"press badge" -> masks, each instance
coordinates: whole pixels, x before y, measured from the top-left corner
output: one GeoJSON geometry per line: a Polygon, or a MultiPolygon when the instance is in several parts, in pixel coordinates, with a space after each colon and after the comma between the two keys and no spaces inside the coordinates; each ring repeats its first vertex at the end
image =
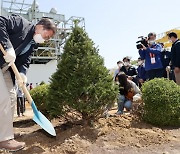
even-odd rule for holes
{"type": "Polygon", "coordinates": [[[151,64],[157,63],[156,62],[155,58],[151,58],[151,64]]]}

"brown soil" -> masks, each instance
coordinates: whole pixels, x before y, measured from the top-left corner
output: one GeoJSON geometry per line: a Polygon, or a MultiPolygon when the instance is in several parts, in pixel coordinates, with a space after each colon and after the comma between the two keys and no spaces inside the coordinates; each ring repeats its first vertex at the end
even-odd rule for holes
{"type": "Polygon", "coordinates": [[[49,135],[33,122],[26,113],[26,117],[16,118],[14,125],[15,132],[19,132],[23,135],[17,140],[21,141],[25,141],[27,145],[22,151],[16,152],[16,154],[81,154],[180,154],[180,128],[158,128],[138,121],[134,116],[129,114],[121,116],[115,117],[106,118],[101,118],[93,127],[83,126],[77,123],[66,122],[63,120],[57,119],[52,121],[58,135],[54,138],[49,135]]]}

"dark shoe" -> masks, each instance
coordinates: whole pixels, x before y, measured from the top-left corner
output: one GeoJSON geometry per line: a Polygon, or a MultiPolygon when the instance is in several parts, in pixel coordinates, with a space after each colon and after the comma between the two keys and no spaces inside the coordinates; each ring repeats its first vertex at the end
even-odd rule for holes
{"type": "Polygon", "coordinates": [[[25,147],[25,143],[23,142],[19,142],[13,139],[9,140],[0,142],[0,149],[5,150],[9,152],[15,152],[20,150],[24,148],[25,147]]]}
{"type": "Polygon", "coordinates": [[[118,115],[122,115],[124,113],[122,111],[118,111],[114,114],[118,115]]]}

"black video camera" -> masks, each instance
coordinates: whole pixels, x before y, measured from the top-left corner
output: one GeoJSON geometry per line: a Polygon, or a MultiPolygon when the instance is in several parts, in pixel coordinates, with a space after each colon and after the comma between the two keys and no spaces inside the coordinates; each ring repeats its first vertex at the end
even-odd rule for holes
{"type": "Polygon", "coordinates": [[[142,49],[143,48],[142,44],[146,47],[148,47],[148,42],[147,37],[146,37],[141,36],[137,38],[140,39],[140,40],[136,42],[137,46],[136,44],[137,49],[142,49]]]}

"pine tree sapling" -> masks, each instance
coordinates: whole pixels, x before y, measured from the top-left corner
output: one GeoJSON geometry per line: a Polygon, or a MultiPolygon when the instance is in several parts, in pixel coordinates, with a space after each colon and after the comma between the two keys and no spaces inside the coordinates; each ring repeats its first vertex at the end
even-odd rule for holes
{"type": "Polygon", "coordinates": [[[102,57],[98,53],[98,49],[94,47],[94,43],[88,36],[86,32],[81,27],[75,26],[70,37],[67,41],[64,47],[64,51],[62,55],[61,60],[58,65],[57,70],[52,76],[50,84],[48,100],[48,107],[50,114],[54,117],[61,115],[67,112],[67,108],[73,109],[82,114],[82,117],[85,119],[98,117],[100,115],[107,105],[114,103],[118,93],[117,87],[114,85],[112,77],[107,69],[104,65],[104,61],[102,57]]]}

